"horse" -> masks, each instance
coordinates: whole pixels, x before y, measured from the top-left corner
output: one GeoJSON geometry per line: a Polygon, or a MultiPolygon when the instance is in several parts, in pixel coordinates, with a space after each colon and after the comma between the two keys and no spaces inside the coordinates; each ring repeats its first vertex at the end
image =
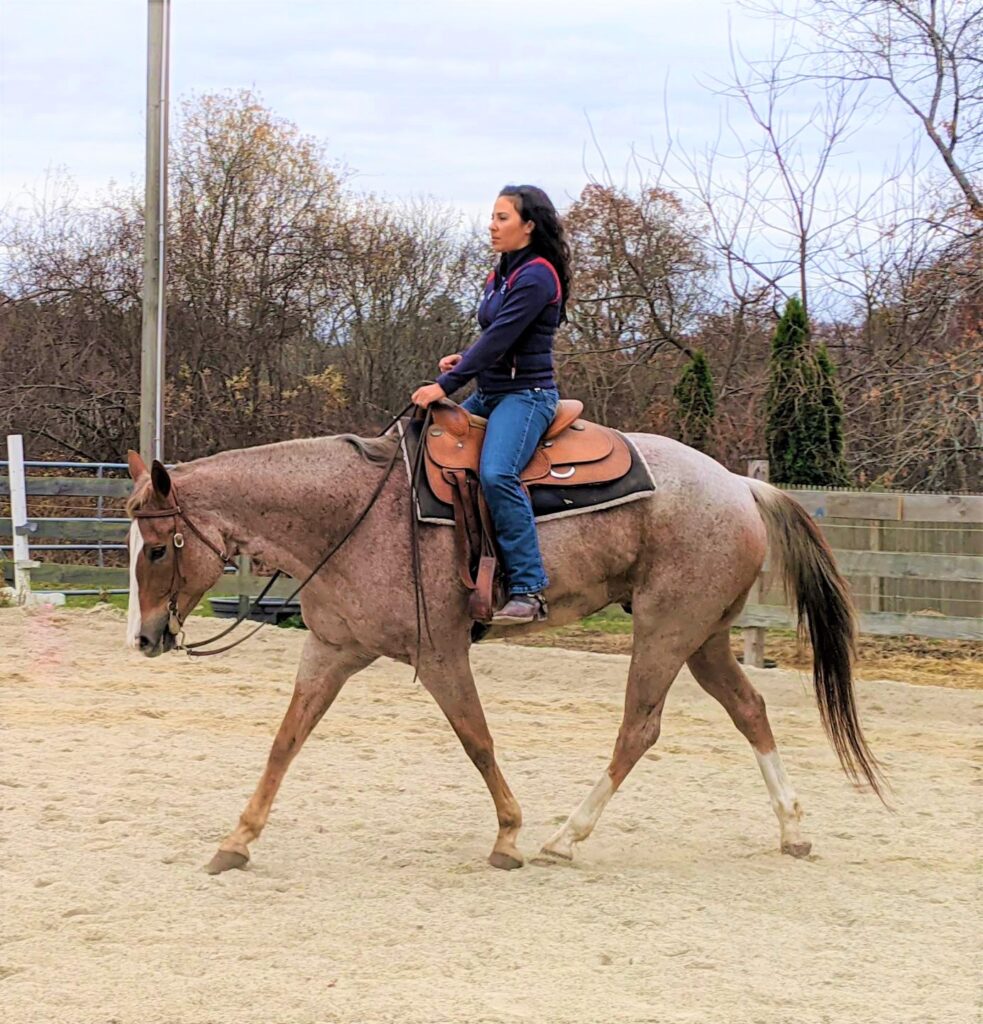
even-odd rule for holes
{"type": "MultiPolygon", "coordinates": [[[[413,666],[490,790],[499,828],[488,861],[494,868],[516,869],[525,863],[517,842],[523,814],[501,771],[469,662],[473,623],[455,564],[454,531],[444,526],[410,526],[415,501],[407,472],[383,472],[396,461],[397,436],[364,439],[352,434],[303,439],[223,452],[168,469],[155,460],[150,468],[131,451],[129,645],[150,658],[178,648],[181,625],[236,554],[248,555],[261,573],[283,572],[302,581],[335,549],[301,592],[302,615],[308,629],[291,697],[254,794],[206,867],[211,874],[246,866],[288,767],[348,679],[382,656],[413,666]],[[425,595],[425,629],[420,624],[419,593],[425,595]]],[[[808,629],[813,650],[813,682],[820,717],[842,767],[855,783],[880,795],[881,770],[861,730],[851,680],[856,624],[849,594],[826,542],[801,505],[772,485],[734,474],[708,456],[664,436],[638,433],[627,435],[652,470],[657,489],[640,501],[538,524],[549,579],[549,627],[570,624],[611,604],[623,604],[633,615],[633,640],[622,719],[606,772],[533,860],[541,864],[567,863],[595,827],[604,808],[644,753],[656,743],[668,690],[685,663],[703,690],[720,702],[753,749],[779,824],[780,850],[804,858],[812,848],[800,825],[803,813],[775,743],[764,702],[732,653],[728,634],[763,566],[768,543],[781,561],[786,589],[808,629]]],[[[491,630],[489,639],[543,628],[534,623],[491,630]]]]}

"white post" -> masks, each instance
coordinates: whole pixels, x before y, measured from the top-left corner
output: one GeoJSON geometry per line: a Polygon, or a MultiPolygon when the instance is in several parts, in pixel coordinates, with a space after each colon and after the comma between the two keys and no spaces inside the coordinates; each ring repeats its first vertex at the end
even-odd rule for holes
{"type": "Polygon", "coordinates": [[[7,435],[7,442],[11,499],[11,518],[13,539],[15,582],[14,586],[16,603],[23,605],[31,602],[31,593],[30,570],[40,564],[30,559],[28,538],[29,526],[27,517],[26,486],[22,435],[7,435]]]}
{"type": "MultiPolygon", "coordinates": [[[[744,649],[744,665],[759,668],[764,667],[764,660],[766,629],[759,627],[743,629],[744,649]]],[[[768,482],[769,478],[769,460],[753,459],[748,462],[747,476],[768,482]]],[[[748,596],[748,603],[755,603],[760,601],[762,595],[761,576],[759,575],[748,596]]]]}
{"type": "Polygon", "coordinates": [[[237,615],[244,615],[248,608],[250,599],[249,589],[246,578],[251,570],[251,558],[247,555],[239,555],[236,560],[237,564],[237,594],[238,598],[237,615]]]}

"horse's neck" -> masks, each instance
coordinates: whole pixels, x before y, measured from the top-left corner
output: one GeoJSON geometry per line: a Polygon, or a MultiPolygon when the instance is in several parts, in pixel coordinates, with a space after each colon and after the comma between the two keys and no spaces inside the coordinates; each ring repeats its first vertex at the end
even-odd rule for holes
{"type": "Polygon", "coordinates": [[[321,552],[353,522],[370,496],[375,475],[351,447],[330,437],[228,452],[187,465],[182,479],[175,480],[190,515],[206,517],[221,532],[227,551],[247,555],[264,568],[280,568],[292,575],[305,571],[313,556],[321,552]]]}

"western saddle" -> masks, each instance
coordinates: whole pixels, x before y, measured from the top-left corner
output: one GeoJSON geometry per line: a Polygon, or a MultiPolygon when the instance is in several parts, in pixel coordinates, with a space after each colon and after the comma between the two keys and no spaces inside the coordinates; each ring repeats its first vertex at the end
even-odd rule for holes
{"type": "MultiPolygon", "coordinates": [[[[478,471],[487,420],[472,414],[447,399],[431,405],[432,418],[424,442],[424,464],[429,485],[436,499],[453,507],[459,576],[471,593],[469,608],[473,620],[486,623],[494,613],[496,584],[500,586],[493,529],[485,500],[478,485],[478,471]]],[[[620,479],[631,469],[631,453],[623,437],[612,429],[581,419],[584,404],[578,400],[561,400],[552,423],[520,477],[524,486],[553,486],[558,487],[604,483],[620,479]]]]}

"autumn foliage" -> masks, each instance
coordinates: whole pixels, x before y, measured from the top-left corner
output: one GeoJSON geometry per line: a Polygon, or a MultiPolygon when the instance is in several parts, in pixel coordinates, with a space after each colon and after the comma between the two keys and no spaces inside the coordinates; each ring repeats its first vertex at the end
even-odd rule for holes
{"type": "MultiPolygon", "coordinates": [[[[491,257],[482,234],[462,228],[460,216],[431,202],[396,204],[354,191],[345,169],[333,163],[321,146],[246,93],[200,97],[185,104],[171,144],[165,447],[170,458],[187,459],[227,448],[341,430],[374,431],[401,409],[417,382],[433,376],[439,356],[462,349],[476,336],[475,309],[491,257]]],[[[620,428],[671,433],[708,450],[736,470],[765,452],[770,351],[782,295],[757,283],[735,289],[713,240],[712,224],[670,188],[649,186],[628,190],[592,181],[564,213],[574,257],[573,295],[556,346],[561,392],[584,399],[588,415],[620,428]]],[[[956,206],[946,215],[962,229],[883,236],[877,259],[868,249],[857,296],[811,324],[817,371],[811,386],[851,477],[859,483],[978,489],[983,244],[956,206]],[[841,397],[824,391],[822,360],[835,360],[841,397]]],[[[31,456],[117,461],[138,438],[142,240],[141,200],[133,191],[113,189],[96,205],[84,206],[62,189],[34,210],[3,217],[0,275],[0,434],[23,433],[31,456]]]]}

